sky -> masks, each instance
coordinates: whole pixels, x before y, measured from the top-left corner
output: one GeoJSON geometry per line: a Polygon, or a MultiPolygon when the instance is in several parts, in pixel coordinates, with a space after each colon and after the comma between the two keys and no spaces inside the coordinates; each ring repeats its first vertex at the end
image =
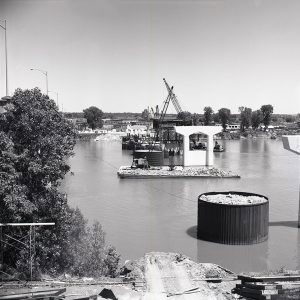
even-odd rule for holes
{"type": "MultiPolygon", "coordinates": [[[[148,0],[0,0],[0,20],[7,20],[8,72],[9,93],[11,96],[16,88],[33,88],[37,86],[46,93],[45,75],[37,71],[30,71],[30,67],[48,71],[49,90],[58,93],[58,101],[65,111],[80,111],[92,105],[96,106],[107,112],[141,112],[148,107],[161,106],[168,94],[162,78],[172,86],[183,110],[202,114],[204,106],[210,106],[216,111],[223,107],[231,109],[232,113],[237,113],[240,106],[247,106],[255,110],[264,104],[273,104],[275,113],[300,113],[300,0],[294,0],[148,0]]],[[[0,95],[5,96],[4,30],[0,29],[0,95]]],[[[51,97],[56,101],[56,93],[49,93],[51,97]]],[[[171,106],[169,112],[174,113],[175,109],[171,106]]]]}

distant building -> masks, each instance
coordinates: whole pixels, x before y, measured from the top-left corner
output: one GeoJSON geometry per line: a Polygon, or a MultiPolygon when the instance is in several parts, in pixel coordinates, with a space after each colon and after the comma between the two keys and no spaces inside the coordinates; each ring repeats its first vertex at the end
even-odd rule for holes
{"type": "Polygon", "coordinates": [[[149,133],[148,127],[144,125],[127,125],[126,132],[126,134],[131,135],[143,136],[147,136],[149,133]]]}
{"type": "Polygon", "coordinates": [[[236,124],[227,124],[226,127],[227,130],[240,130],[240,124],[234,123],[236,124]]]}
{"type": "Polygon", "coordinates": [[[88,126],[87,119],[85,118],[67,118],[68,122],[69,121],[74,125],[76,130],[81,131],[85,131],[88,126]]]}

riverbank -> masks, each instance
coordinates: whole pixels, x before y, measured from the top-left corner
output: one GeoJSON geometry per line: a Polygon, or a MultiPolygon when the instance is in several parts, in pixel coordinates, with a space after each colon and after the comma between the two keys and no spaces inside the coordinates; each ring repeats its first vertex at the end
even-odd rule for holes
{"type": "Polygon", "coordinates": [[[186,178],[190,177],[201,178],[240,178],[240,176],[230,171],[225,171],[221,169],[214,167],[185,167],[177,166],[171,171],[168,166],[156,167],[151,167],[148,169],[142,169],[138,168],[134,169],[129,166],[121,166],[117,173],[120,178],[136,179],[141,178],[141,179],[150,178],[180,178],[184,177],[186,178]]]}
{"type": "MultiPolygon", "coordinates": [[[[232,272],[212,263],[197,263],[183,255],[175,253],[151,252],[137,260],[127,261],[124,266],[120,269],[120,274],[118,278],[102,278],[97,280],[93,278],[72,278],[69,276],[64,276],[57,278],[44,277],[43,282],[36,282],[20,284],[13,283],[2,285],[1,294],[10,295],[24,293],[29,291],[34,292],[51,289],[60,289],[65,288],[64,297],[65,300],[88,298],[94,295],[104,295],[105,291],[110,290],[114,293],[117,299],[138,299],[142,300],[153,299],[157,300],[172,297],[172,299],[235,299],[233,296],[229,298],[231,291],[235,285],[236,275],[232,272]]],[[[98,299],[103,299],[98,296],[98,299]]]]}
{"type": "MultiPolygon", "coordinates": [[[[35,293],[45,291],[61,290],[61,299],[69,300],[78,299],[120,299],[152,300],[180,299],[191,300],[195,299],[216,300],[222,300],[247,299],[237,294],[237,289],[243,282],[243,278],[247,277],[251,280],[252,276],[271,276],[274,280],[274,276],[287,278],[288,283],[285,283],[285,289],[297,289],[300,285],[300,281],[295,277],[300,275],[300,271],[289,271],[282,269],[277,271],[261,273],[245,273],[241,276],[234,273],[218,265],[211,263],[196,263],[186,256],[178,253],[151,252],[138,259],[127,261],[120,270],[120,275],[116,278],[76,278],[66,275],[55,278],[44,276],[42,281],[36,282],[18,282],[2,283],[0,295],[0,299],[13,299],[22,293],[35,293]],[[293,281],[288,281],[289,276],[294,277],[293,281]]],[[[300,299],[296,297],[292,298],[279,298],[282,299],[300,299]]]]}

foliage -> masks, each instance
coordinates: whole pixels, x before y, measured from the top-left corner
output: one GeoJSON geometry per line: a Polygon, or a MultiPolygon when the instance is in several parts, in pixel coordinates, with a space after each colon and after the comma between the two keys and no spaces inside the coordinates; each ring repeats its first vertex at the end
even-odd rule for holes
{"type": "Polygon", "coordinates": [[[192,123],[192,114],[190,112],[186,111],[181,111],[183,112],[178,113],[177,118],[183,120],[185,125],[191,125],[192,123]]]}
{"type": "Polygon", "coordinates": [[[250,108],[245,107],[241,107],[239,108],[240,112],[240,117],[241,129],[242,133],[245,129],[245,128],[249,128],[251,124],[252,109],[250,108]]]}
{"type": "Polygon", "coordinates": [[[209,106],[207,107],[205,107],[204,110],[204,125],[207,125],[211,124],[213,117],[213,109],[209,106]]]}
{"type": "Polygon", "coordinates": [[[219,114],[218,113],[214,113],[213,116],[213,120],[215,123],[219,123],[220,121],[219,114]]]}
{"type": "Polygon", "coordinates": [[[148,109],[144,109],[141,115],[142,119],[145,120],[149,121],[150,117],[150,113],[149,113],[148,109]]]}
{"type": "MultiPolygon", "coordinates": [[[[34,269],[34,275],[40,272],[57,273],[68,271],[74,271],[74,266],[81,256],[83,247],[87,247],[85,241],[86,234],[89,230],[81,213],[78,209],[73,209],[68,206],[66,196],[58,191],[60,183],[70,168],[66,159],[73,154],[73,148],[75,144],[75,135],[73,125],[65,119],[56,106],[54,101],[41,93],[39,89],[29,90],[17,89],[12,98],[12,104],[6,113],[0,114],[0,222],[55,222],[55,226],[36,228],[36,253],[34,269]]],[[[12,248],[5,244],[4,255],[5,269],[14,269],[18,272],[28,276],[28,248],[12,248]]],[[[13,228],[8,232],[22,236],[28,233],[28,228],[13,228]]],[[[112,259],[112,266],[106,266],[102,269],[113,268],[115,263],[112,259]]]]}
{"type": "Polygon", "coordinates": [[[259,126],[262,120],[262,114],[260,110],[255,110],[257,111],[252,112],[251,119],[252,128],[255,129],[257,129],[259,126]]]}
{"type": "Polygon", "coordinates": [[[103,112],[98,107],[92,106],[88,108],[84,110],[83,109],[84,116],[87,120],[87,122],[89,126],[91,129],[100,128],[103,126],[103,122],[102,120],[103,116],[103,112]]]}
{"type": "Polygon", "coordinates": [[[269,104],[268,105],[264,105],[260,107],[262,108],[260,109],[262,113],[262,122],[265,126],[265,130],[267,128],[270,123],[271,119],[271,116],[273,112],[273,106],[269,104]]]}
{"type": "Polygon", "coordinates": [[[198,126],[196,125],[201,125],[203,122],[203,118],[200,114],[194,113],[192,116],[192,121],[193,125],[198,126]]]}
{"type": "Polygon", "coordinates": [[[225,108],[221,108],[220,110],[219,108],[218,115],[219,117],[224,131],[225,130],[226,130],[227,123],[229,122],[231,111],[229,109],[225,108]]]}

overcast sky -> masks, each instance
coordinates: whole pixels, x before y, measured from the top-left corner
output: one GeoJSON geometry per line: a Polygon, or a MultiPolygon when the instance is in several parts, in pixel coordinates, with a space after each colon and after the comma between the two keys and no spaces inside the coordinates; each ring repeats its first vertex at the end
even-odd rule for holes
{"type": "MultiPolygon", "coordinates": [[[[45,92],[45,78],[40,72],[28,70],[36,67],[49,72],[49,90],[59,92],[59,101],[66,111],[81,111],[92,104],[107,112],[121,112],[125,111],[140,112],[148,106],[161,105],[168,94],[163,82],[163,77],[172,85],[183,110],[202,113],[205,106],[211,106],[215,111],[224,106],[230,108],[232,112],[237,112],[239,106],[247,106],[257,110],[262,104],[273,104],[276,113],[300,113],[300,0],[239,0],[233,1],[211,0],[175,1],[167,0],[118,0],[0,0],[0,19],[7,19],[9,79],[9,90],[11,95],[16,88],[31,88],[38,86],[45,92]]],[[[4,66],[4,30],[0,30],[0,95],[5,95],[4,66]]],[[[172,106],[169,112],[176,112],[172,106]]]]}

